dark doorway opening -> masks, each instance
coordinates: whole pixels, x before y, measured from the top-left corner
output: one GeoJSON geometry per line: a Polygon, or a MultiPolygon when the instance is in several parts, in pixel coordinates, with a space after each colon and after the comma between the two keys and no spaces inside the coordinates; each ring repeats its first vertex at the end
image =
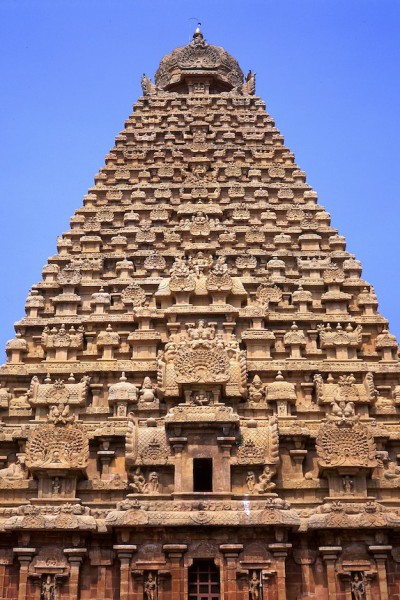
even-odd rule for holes
{"type": "Polygon", "coordinates": [[[212,481],[213,477],[212,468],[212,458],[194,458],[193,461],[193,488],[194,492],[212,492],[212,481]]]}
{"type": "Polygon", "coordinates": [[[212,560],[195,560],[189,569],[188,574],[188,600],[220,600],[220,578],[219,569],[217,568],[212,560]]]}

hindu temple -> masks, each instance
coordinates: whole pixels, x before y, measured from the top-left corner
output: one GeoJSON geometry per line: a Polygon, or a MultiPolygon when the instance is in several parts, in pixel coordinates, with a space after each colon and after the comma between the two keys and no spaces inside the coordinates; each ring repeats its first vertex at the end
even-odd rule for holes
{"type": "Polygon", "coordinates": [[[6,346],[7,361],[0,369],[0,598],[18,600],[400,600],[400,368],[397,342],[379,311],[374,288],[362,278],[362,267],[332,223],[256,92],[255,73],[244,75],[237,61],[224,48],[208,43],[198,27],[191,42],[164,56],[153,79],[143,74],[143,91],[65,233],[57,239],[57,253],[50,257],[26,301],[25,316],[15,324],[16,335],[6,346]]]}

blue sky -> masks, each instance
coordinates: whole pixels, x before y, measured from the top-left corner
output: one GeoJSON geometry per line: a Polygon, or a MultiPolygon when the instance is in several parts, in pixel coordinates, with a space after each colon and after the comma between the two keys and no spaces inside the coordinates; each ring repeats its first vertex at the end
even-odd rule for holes
{"type": "Polygon", "coordinates": [[[398,244],[400,222],[398,181],[400,118],[398,110],[400,86],[400,0],[151,0],[2,0],[0,6],[0,71],[2,84],[0,120],[1,152],[0,319],[0,348],[13,334],[13,322],[24,315],[24,302],[31,285],[41,279],[41,267],[56,250],[56,236],[69,229],[69,220],[98,171],[140,92],[140,79],[143,71],[152,77],[163,54],[189,41],[197,19],[202,22],[207,41],[223,46],[237,58],[243,70],[257,71],[257,93],[261,96],[310,183],[319,194],[320,203],[332,214],[332,223],[348,240],[348,250],[363,262],[365,279],[375,286],[382,313],[389,319],[392,331],[400,338],[398,244]]]}

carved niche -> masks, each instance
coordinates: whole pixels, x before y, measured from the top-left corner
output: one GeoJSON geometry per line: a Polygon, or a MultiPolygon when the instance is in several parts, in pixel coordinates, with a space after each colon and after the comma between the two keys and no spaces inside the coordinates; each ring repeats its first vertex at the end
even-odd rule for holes
{"type": "Polygon", "coordinates": [[[240,350],[238,342],[233,334],[229,341],[225,341],[221,334],[217,334],[214,324],[207,324],[203,321],[199,321],[197,326],[190,326],[177,343],[172,335],[166,345],[163,353],[159,355],[158,362],[159,373],[158,378],[160,386],[164,394],[168,396],[175,396],[179,394],[179,384],[208,384],[224,384],[232,395],[244,395],[246,391],[246,361],[244,351],[240,350]]]}

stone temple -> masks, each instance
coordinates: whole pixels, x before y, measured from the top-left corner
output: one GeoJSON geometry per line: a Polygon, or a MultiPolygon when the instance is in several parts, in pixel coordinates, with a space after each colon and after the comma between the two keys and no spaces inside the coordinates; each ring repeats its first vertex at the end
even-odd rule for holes
{"type": "Polygon", "coordinates": [[[244,76],[236,60],[220,47],[208,44],[198,28],[191,42],[163,57],[153,82],[143,75],[143,92],[67,231],[58,240],[58,251],[43,269],[43,280],[33,286],[26,302],[26,316],[16,323],[16,337],[6,345],[7,362],[0,370],[0,532],[0,598],[17,600],[334,600],[400,599],[400,370],[397,342],[380,313],[373,287],[362,279],[360,262],[346,250],[346,241],[330,224],[330,216],[318,201],[255,90],[255,74],[244,76]]]}

